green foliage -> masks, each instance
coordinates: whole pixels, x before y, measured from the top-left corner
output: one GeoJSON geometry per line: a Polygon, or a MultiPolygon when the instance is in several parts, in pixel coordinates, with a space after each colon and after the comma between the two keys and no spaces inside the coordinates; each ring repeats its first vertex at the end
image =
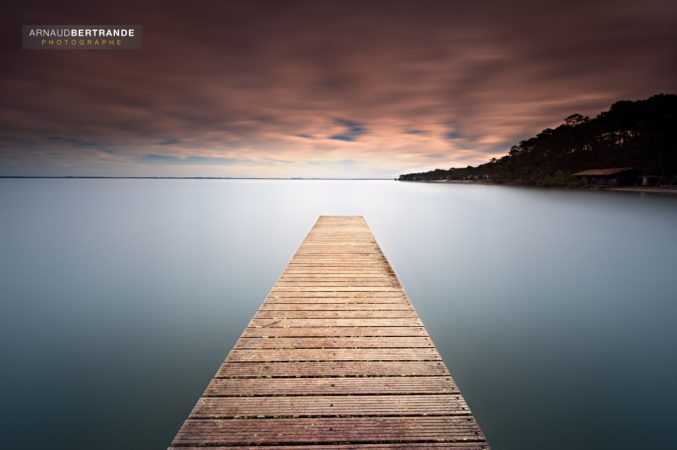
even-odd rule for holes
{"type": "Polygon", "coordinates": [[[615,102],[610,109],[592,119],[578,114],[569,115],[558,128],[544,130],[536,136],[521,142],[510,149],[507,155],[476,167],[438,169],[428,172],[401,175],[399,179],[405,181],[445,180],[488,180],[498,183],[527,184],[547,187],[552,186],[576,186],[585,182],[570,175],[580,171],[593,168],[634,167],[641,169],[645,174],[658,174],[669,180],[677,171],[677,95],[658,94],[645,100],[615,102]]]}

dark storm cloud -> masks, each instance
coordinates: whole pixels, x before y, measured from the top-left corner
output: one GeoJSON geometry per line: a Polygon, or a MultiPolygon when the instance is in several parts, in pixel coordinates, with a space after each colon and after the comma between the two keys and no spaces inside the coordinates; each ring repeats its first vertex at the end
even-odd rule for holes
{"type": "Polygon", "coordinates": [[[94,149],[108,153],[112,153],[111,149],[97,142],[86,141],[78,139],[68,138],[54,136],[49,138],[49,142],[60,144],[65,144],[70,146],[74,148],[89,148],[94,149]]]}
{"type": "Polygon", "coordinates": [[[142,162],[151,163],[185,164],[195,164],[200,165],[204,164],[215,165],[225,165],[248,164],[253,163],[250,160],[227,158],[212,157],[210,158],[197,155],[191,155],[180,157],[169,155],[151,154],[141,155],[140,159],[142,162]]]}
{"type": "Polygon", "coordinates": [[[342,119],[336,119],[336,124],[340,126],[346,128],[344,132],[336,134],[330,136],[329,139],[350,142],[356,141],[358,139],[367,132],[366,128],[362,125],[356,122],[350,120],[342,119]]]}
{"type": "Polygon", "coordinates": [[[414,129],[407,129],[402,131],[403,134],[416,135],[426,135],[430,133],[430,132],[426,130],[414,129]]]}
{"type": "Polygon", "coordinates": [[[157,143],[160,145],[174,145],[179,144],[182,142],[178,139],[174,138],[167,138],[157,143]]]}
{"type": "Polygon", "coordinates": [[[206,157],[198,155],[177,156],[162,154],[145,154],[139,157],[139,161],[143,163],[178,164],[179,165],[257,165],[280,164],[291,164],[292,161],[266,157],[255,160],[251,159],[242,159],[218,157],[206,157]]]}
{"type": "Polygon", "coordinates": [[[0,157],[3,169],[26,173],[35,168],[102,172],[169,173],[210,173],[272,175],[393,175],[400,171],[481,162],[508,150],[510,145],[577,112],[592,116],[620,98],[634,99],[677,90],[677,7],[675,2],[655,0],[639,3],[611,1],[563,2],[541,1],[485,2],[428,0],[254,1],[219,2],[97,3],[95,9],[87,2],[16,2],[0,17],[2,45],[0,157]],[[144,48],[140,51],[20,51],[20,24],[99,23],[138,24],[144,26],[144,48]],[[166,158],[147,161],[148,154],[166,158]]]}

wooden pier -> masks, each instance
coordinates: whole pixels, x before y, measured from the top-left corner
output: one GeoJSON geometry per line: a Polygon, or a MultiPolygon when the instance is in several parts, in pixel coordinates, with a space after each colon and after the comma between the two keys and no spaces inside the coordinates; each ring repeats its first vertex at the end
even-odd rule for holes
{"type": "Polygon", "coordinates": [[[418,316],[362,217],[344,216],[321,216],[247,327],[175,437],[171,448],[184,449],[192,447],[278,449],[342,449],[357,448],[380,449],[489,449],[488,444],[418,316]]]}

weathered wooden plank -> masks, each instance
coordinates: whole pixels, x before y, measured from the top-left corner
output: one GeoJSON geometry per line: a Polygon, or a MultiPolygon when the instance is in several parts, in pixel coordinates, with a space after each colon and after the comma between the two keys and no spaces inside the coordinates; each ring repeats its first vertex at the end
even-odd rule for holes
{"type": "MultiPolygon", "coordinates": [[[[421,377],[391,376],[393,377],[332,377],[310,378],[217,378],[212,380],[204,393],[204,397],[219,396],[266,396],[279,395],[294,396],[379,394],[390,395],[438,394],[459,394],[458,389],[449,376],[421,377]]],[[[379,401],[375,396],[374,401],[379,401]]]]}
{"type": "Polygon", "coordinates": [[[296,281],[300,280],[319,281],[337,280],[338,281],[355,281],[359,282],[364,281],[368,282],[385,281],[393,281],[393,277],[392,274],[377,272],[371,272],[367,273],[361,272],[339,272],[335,273],[327,272],[319,273],[309,272],[290,272],[280,277],[279,281],[296,281]]]}
{"type": "Polygon", "coordinates": [[[315,337],[293,338],[252,338],[242,337],[236,344],[235,349],[262,349],[266,348],[275,349],[286,349],[295,348],[299,349],[310,348],[383,348],[387,347],[412,348],[430,348],[434,345],[429,337],[356,337],[314,338],[315,337]]]}
{"type": "MultiPolygon", "coordinates": [[[[290,261],[293,261],[314,256],[331,259],[344,259],[348,256],[354,255],[359,258],[385,258],[376,248],[377,244],[374,242],[363,242],[359,244],[353,244],[351,240],[334,241],[328,240],[316,235],[310,237],[320,243],[314,244],[311,243],[315,241],[305,241],[290,261]]],[[[358,236],[348,238],[357,240],[362,239],[358,236]]]]}
{"type": "Polygon", "coordinates": [[[331,291],[334,288],[340,288],[349,287],[353,288],[357,287],[362,288],[379,288],[398,287],[398,284],[394,282],[367,282],[345,281],[330,281],[326,280],[320,281],[307,280],[303,281],[279,281],[277,284],[277,289],[288,288],[326,288],[331,291]]]}
{"type": "Polygon", "coordinates": [[[225,397],[204,397],[199,400],[189,417],[193,419],[206,418],[238,418],[249,417],[254,418],[295,416],[293,417],[330,416],[380,416],[442,415],[469,415],[469,409],[461,395],[444,395],[380,395],[376,402],[373,395],[324,396],[248,397],[239,398],[225,397]]]}
{"type": "Polygon", "coordinates": [[[171,444],[177,448],[244,449],[248,448],[281,450],[294,448],[337,449],[357,448],[386,449],[448,448],[453,449],[488,449],[485,438],[395,275],[362,217],[323,217],[319,219],[210,383],[171,444]]]}
{"type": "Polygon", "coordinates": [[[305,251],[301,251],[296,253],[292,261],[294,262],[305,261],[309,261],[313,262],[320,261],[334,261],[347,262],[353,264],[362,261],[383,261],[384,257],[379,253],[374,251],[370,252],[358,252],[360,253],[352,252],[348,253],[343,251],[331,253],[321,252],[316,252],[310,253],[305,251]]]}
{"type": "Polygon", "coordinates": [[[439,361],[349,361],[331,361],[327,362],[302,362],[226,363],[221,366],[215,377],[344,377],[397,376],[401,377],[416,376],[449,376],[448,371],[443,363],[439,361]]]}
{"type": "Polygon", "coordinates": [[[315,275],[320,276],[326,275],[331,277],[335,276],[360,277],[379,277],[392,276],[392,273],[379,268],[373,269],[368,269],[364,267],[355,269],[345,268],[330,269],[320,268],[314,265],[307,265],[303,266],[295,265],[289,265],[285,271],[285,276],[315,275]]]}
{"type": "MultiPolygon", "coordinates": [[[[311,443],[303,445],[303,448],[307,448],[315,450],[337,450],[356,449],[354,448],[377,450],[440,449],[463,450],[488,450],[489,448],[485,442],[453,442],[439,443],[435,442],[421,443],[409,442],[405,444],[394,443],[382,444],[361,444],[357,445],[353,444],[324,445],[311,443]]],[[[293,446],[277,445],[273,446],[257,445],[255,446],[211,446],[208,450],[230,450],[234,449],[241,450],[299,450],[299,446],[293,446]]],[[[193,450],[200,449],[204,450],[203,446],[183,446],[181,447],[172,447],[167,450],[193,450]]]]}
{"type": "Polygon", "coordinates": [[[415,360],[419,361],[428,360],[441,360],[440,356],[436,349],[432,348],[363,348],[358,351],[354,349],[330,348],[324,349],[320,348],[308,349],[303,348],[283,349],[236,349],[230,352],[226,361],[239,362],[293,361],[337,361],[341,360],[354,361],[396,361],[415,360]]]}
{"type": "Polygon", "coordinates": [[[308,297],[313,298],[330,298],[334,297],[349,298],[360,298],[377,299],[386,298],[407,299],[406,295],[401,291],[383,292],[361,292],[355,291],[349,292],[345,291],[339,292],[330,291],[322,292],[300,291],[277,291],[273,290],[268,296],[268,298],[287,298],[291,297],[298,298],[308,297]]]}
{"type": "Polygon", "coordinates": [[[378,311],[414,311],[410,304],[400,302],[393,304],[384,304],[362,303],[358,304],[350,303],[290,303],[284,304],[268,302],[260,307],[260,311],[365,311],[369,310],[378,311]]]}
{"type": "Polygon", "coordinates": [[[398,319],[407,318],[418,318],[417,314],[412,310],[397,310],[393,311],[375,310],[358,310],[326,311],[310,310],[312,311],[291,311],[269,310],[261,309],[253,316],[257,319],[324,319],[328,318],[335,319],[345,319],[349,318],[354,319],[370,319],[374,318],[381,319],[387,319],[394,318],[398,319]]]}
{"type": "Polygon", "coordinates": [[[312,261],[313,267],[325,267],[329,266],[333,267],[354,268],[356,269],[364,267],[370,267],[377,268],[385,262],[380,258],[347,258],[343,260],[339,259],[315,258],[317,257],[309,258],[311,257],[299,260],[295,260],[290,264],[294,266],[300,265],[312,261]]]}
{"type": "Polygon", "coordinates": [[[301,292],[305,293],[318,292],[332,292],[336,293],[343,292],[393,292],[397,293],[400,292],[399,287],[361,287],[357,286],[353,287],[338,286],[332,287],[294,287],[276,286],[271,291],[271,293],[297,293],[301,292]]]}
{"type": "Polygon", "coordinates": [[[390,336],[408,337],[429,336],[423,327],[297,327],[293,328],[269,327],[247,327],[243,333],[242,337],[367,337],[390,336]]]}
{"type": "Polygon", "coordinates": [[[378,297],[374,298],[362,297],[340,297],[336,296],[318,297],[311,297],[306,296],[302,297],[280,297],[282,298],[269,297],[266,301],[264,307],[273,304],[284,304],[288,303],[297,304],[320,304],[324,303],[355,304],[393,304],[410,306],[410,302],[405,297],[394,297],[390,298],[386,297],[378,297]]]}
{"type": "Polygon", "coordinates": [[[451,441],[484,440],[481,430],[472,416],[441,416],[439,417],[380,417],[358,418],[305,418],[283,419],[250,419],[246,420],[224,419],[187,419],[175,439],[173,445],[225,445],[237,443],[252,444],[293,443],[352,442],[362,443],[391,441],[400,442],[409,440],[420,441],[435,441],[446,440],[451,441]]]}
{"type": "Polygon", "coordinates": [[[291,274],[280,277],[279,281],[284,282],[298,282],[302,281],[317,282],[353,282],[357,283],[366,282],[392,282],[392,278],[393,277],[379,274],[371,274],[367,275],[346,273],[332,274],[305,274],[300,273],[296,274],[291,274]]]}
{"type": "Polygon", "coordinates": [[[280,328],[299,327],[401,327],[421,327],[422,323],[419,318],[388,318],[384,319],[374,318],[365,319],[355,318],[323,319],[259,319],[253,318],[250,323],[250,327],[276,327],[280,328]]]}

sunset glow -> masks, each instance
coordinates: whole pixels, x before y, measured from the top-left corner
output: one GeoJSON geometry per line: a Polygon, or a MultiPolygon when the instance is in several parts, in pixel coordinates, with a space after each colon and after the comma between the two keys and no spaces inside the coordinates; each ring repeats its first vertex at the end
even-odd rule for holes
{"type": "Polygon", "coordinates": [[[0,132],[0,175],[138,175],[296,177],[393,177],[403,172],[481,163],[506,153],[512,145],[575,112],[593,116],[618,99],[635,99],[677,90],[676,59],[677,3],[651,0],[640,12],[618,2],[575,3],[408,1],[231,1],[227,2],[178,2],[170,8],[103,2],[90,14],[84,1],[80,6],[25,8],[15,2],[13,14],[3,14],[2,128],[0,132]],[[23,24],[73,22],[76,16],[80,23],[138,23],[144,30],[142,51],[22,51],[13,32],[23,24]]]}

